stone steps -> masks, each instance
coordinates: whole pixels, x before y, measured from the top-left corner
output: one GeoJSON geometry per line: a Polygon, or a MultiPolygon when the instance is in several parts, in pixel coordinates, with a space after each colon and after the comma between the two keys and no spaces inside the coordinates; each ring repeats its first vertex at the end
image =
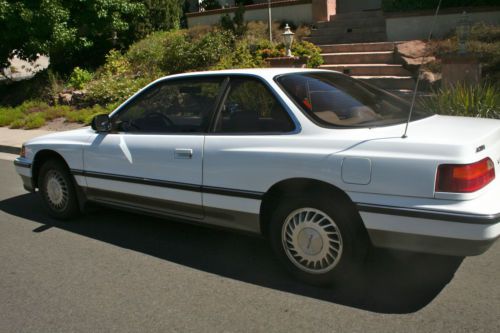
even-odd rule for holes
{"type": "Polygon", "coordinates": [[[361,19],[380,18],[384,18],[384,16],[383,11],[379,10],[370,10],[366,11],[357,11],[349,12],[333,15],[330,16],[330,22],[336,21],[357,20],[361,19]]]}
{"type": "Polygon", "coordinates": [[[338,19],[334,19],[330,21],[326,21],[318,22],[314,25],[316,29],[322,29],[332,27],[336,27],[340,26],[345,27],[369,27],[374,26],[381,27],[385,27],[385,17],[377,17],[373,18],[371,17],[369,18],[362,18],[344,19],[346,20],[338,19]]]}
{"type": "Polygon", "coordinates": [[[304,37],[303,39],[317,45],[326,44],[354,43],[371,42],[383,42],[387,40],[386,32],[369,33],[363,32],[352,32],[350,33],[344,32],[340,33],[336,33],[327,35],[320,35],[316,36],[312,34],[310,37],[304,37]]]}
{"type": "Polygon", "coordinates": [[[352,76],[352,77],[363,81],[376,86],[383,89],[390,90],[410,90],[414,89],[415,81],[411,76],[352,76]]]}
{"type": "Polygon", "coordinates": [[[322,65],[318,68],[327,69],[336,71],[341,72],[347,75],[358,76],[411,76],[410,72],[405,69],[401,64],[325,64],[327,65],[322,65]]]}
{"type": "Polygon", "coordinates": [[[380,51],[378,52],[353,52],[331,53],[322,53],[322,56],[326,65],[333,64],[385,64],[394,62],[394,51],[380,51]]]}
{"type": "Polygon", "coordinates": [[[311,30],[311,35],[304,39],[318,45],[325,44],[356,43],[359,42],[382,42],[387,40],[385,19],[382,11],[363,11],[344,13],[330,16],[329,22],[318,22],[315,29],[311,30]]]}
{"type": "Polygon", "coordinates": [[[353,12],[331,15],[329,22],[318,22],[306,40],[320,46],[324,63],[320,68],[337,71],[388,90],[398,90],[413,89],[415,82],[409,72],[400,64],[396,63],[394,43],[387,42],[385,18],[381,10],[353,12]]]}
{"type": "Polygon", "coordinates": [[[340,44],[322,45],[318,45],[323,53],[333,53],[354,52],[366,52],[389,51],[394,51],[395,47],[394,42],[379,42],[377,43],[356,43],[340,44]]]}
{"type": "Polygon", "coordinates": [[[311,36],[315,37],[332,36],[342,36],[346,34],[348,38],[351,34],[357,34],[362,35],[360,34],[368,35],[376,33],[377,34],[385,34],[386,30],[385,27],[376,26],[372,27],[362,26],[355,26],[349,25],[351,26],[334,26],[330,27],[330,26],[324,28],[318,29],[312,31],[311,36]]]}

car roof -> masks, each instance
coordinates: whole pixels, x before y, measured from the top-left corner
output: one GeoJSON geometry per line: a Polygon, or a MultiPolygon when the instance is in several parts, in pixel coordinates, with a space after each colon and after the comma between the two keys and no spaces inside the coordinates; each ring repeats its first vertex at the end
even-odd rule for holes
{"type": "Polygon", "coordinates": [[[278,75],[285,74],[295,73],[310,72],[316,72],[320,71],[325,72],[333,72],[331,71],[318,69],[298,68],[248,68],[246,69],[237,69],[219,70],[207,71],[191,72],[166,76],[160,79],[172,78],[177,77],[190,77],[194,76],[215,75],[254,75],[271,79],[278,75]]]}

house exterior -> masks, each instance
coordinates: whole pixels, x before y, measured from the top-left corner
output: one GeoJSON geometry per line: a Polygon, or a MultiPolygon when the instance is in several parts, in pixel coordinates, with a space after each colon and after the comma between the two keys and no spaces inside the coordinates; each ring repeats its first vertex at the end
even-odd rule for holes
{"type": "MultiPolygon", "coordinates": [[[[382,0],[271,0],[272,21],[291,23],[296,25],[305,24],[317,26],[319,22],[329,22],[335,17],[351,18],[355,21],[359,21],[373,13],[380,13],[385,21],[385,26],[387,41],[398,41],[418,39],[427,39],[429,27],[433,20],[434,10],[425,10],[385,13],[381,11],[382,0]]],[[[496,25],[500,25],[500,6],[491,6],[489,7],[476,7],[442,8],[439,13],[439,18],[433,32],[434,37],[443,37],[456,27],[463,11],[467,11],[470,21],[496,25]]],[[[233,16],[236,9],[235,0],[219,0],[224,8],[213,10],[201,11],[197,0],[191,0],[194,2],[190,12],[186,14],[189,27],[200,25],[211,25],[218,24],[222,16],[226,14],[233,16]]],[[[267,0],[254,0],[254,4],[245,6],[244,20],[249,21],[268,21],[269,4],[267,0]]],[[[373,28],[368,20],[366,20],[365,29],[373,28]]]]}

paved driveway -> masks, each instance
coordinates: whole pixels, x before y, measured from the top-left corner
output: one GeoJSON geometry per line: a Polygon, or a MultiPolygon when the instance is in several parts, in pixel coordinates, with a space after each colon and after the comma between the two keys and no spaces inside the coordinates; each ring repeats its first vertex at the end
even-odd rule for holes
{"type": "Polygon", "coordinates": [[[36,196],[24,192],[10,162],[0,160],[0,332],[111,332],[148,331],[215,332],[500,332],[500,302],[500,242],[482,256],[464,259],[413,254],[378,250],[373,253],[364,276],[348,285],[328,290],[305,286],[292,280],[271,257],[271,252],[265,241],[257,238],[104,209],[67,223],[60,223],[46,217],[36,196]]]}

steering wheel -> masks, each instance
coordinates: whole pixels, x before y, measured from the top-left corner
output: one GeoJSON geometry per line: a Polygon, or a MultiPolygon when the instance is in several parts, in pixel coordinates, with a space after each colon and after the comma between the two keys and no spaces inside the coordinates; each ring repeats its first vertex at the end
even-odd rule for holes
{"type": "Polygon", "coordinates": [[[168,127],[172,127],[174,128],[178,127],[176,125],[169,117],[162,113],[157,111],[153,112],[151,112],[147,114],[145,118],[148,118],[156,116],[160,117],[168,127]]]}

